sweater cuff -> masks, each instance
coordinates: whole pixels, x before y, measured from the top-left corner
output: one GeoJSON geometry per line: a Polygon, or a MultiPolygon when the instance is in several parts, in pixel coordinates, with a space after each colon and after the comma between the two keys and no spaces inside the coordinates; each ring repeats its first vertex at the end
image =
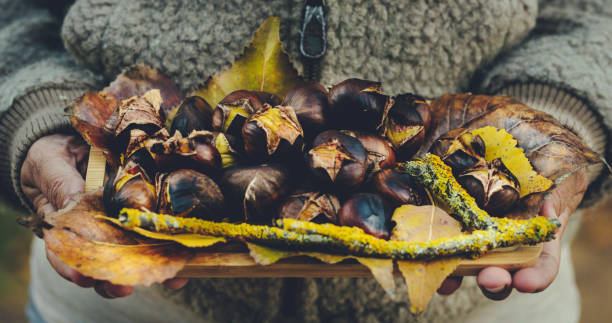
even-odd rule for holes
{"type": "Polygon", "coordinates": [[[38,139],[44,136],[55,133],[75,133],[64,110],[67,105],[85,92],[87,88],[70,89],[50,86],[33,90],[15,100],[13,105],[7,110],[0,121],[0,135],[7,139],[0,141],[0,149],[9,153],[0,155],[0,174],[2,190],[9,201],[14,201],[18,198],[25,207],[35,215],[35,211],[21,189],[20,177],[21,167],[26,157],[30,146],[38,139]]]}

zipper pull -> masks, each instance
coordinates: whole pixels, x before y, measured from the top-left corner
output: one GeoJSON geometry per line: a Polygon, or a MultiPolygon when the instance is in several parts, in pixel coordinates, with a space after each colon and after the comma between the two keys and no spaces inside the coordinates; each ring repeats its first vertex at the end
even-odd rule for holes
{"type": "Polygon", "coordinates": [[[304,11],[304,16],[301,30],[300,31],[300,43],[299,48],[304,68],[304,77],[310,81],[317,81],[320,77],[320,63],[326,51],[326,26],[324,8],[324,4],[322,0],[306,0],[304,11]]]}
{"type": "Polygon", "coordinates": [[[300,52],[305,58],[314,59],[318,59],[322,58],[326,51],[326,25],[324,11],[324,5],[322,0],[307,0],[305,6],[303,23],[300,33],[300,52]]]}

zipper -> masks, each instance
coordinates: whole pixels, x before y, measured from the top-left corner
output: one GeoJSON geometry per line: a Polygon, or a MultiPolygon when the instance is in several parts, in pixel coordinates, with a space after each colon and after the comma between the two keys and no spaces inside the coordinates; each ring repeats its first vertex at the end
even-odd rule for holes
{"type": "Polygon", "coordinates": [[[304,76],[306,80],[315,82],[319,81],[321,74],[321,62],[326,52],[326,26],[324,0],[305,0],[303,21],[300,32],[300,37],[299,50],[301,55],[301,59],[304,67],[304,76]]]}

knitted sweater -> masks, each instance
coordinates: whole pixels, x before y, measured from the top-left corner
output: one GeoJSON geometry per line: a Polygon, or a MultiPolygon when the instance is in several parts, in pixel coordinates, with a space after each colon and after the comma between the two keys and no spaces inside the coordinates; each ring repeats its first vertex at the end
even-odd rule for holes
{"type": "MultiPolygon", "coordinates": [[[[598,152],[611,160],[612,140],[608,140],[612,123],[612,73],[608,73],[612,59],[612,10],[605,0],[574,1],[562,0],[539,1],[534,0],[370,1],[346,1],[330,0],[326,2],[328,51],[321,65],[321,83],[330,85],[349,77],[379,80],[389,95],[411,91],[431,98],[448,92],[508,93],[555,116],[579,134],[598,152]]],[[[174,79],[184,93],[195,89],[208,77],[230,66],[248,43],[254,29],[270,15],[282,17],[281,39],[298,71],[302,71],[297,48],[303,1],[295,0],[157,1],[77,0],[64,16],[39,6],[36,1],[0,1],[0,46],[0,148],[8,153],[0,156],[0,181],[5,197],[16,193],[27,207],[19,182],[20,167],[31,143],[45,134],[71,130],[62,107],[86,90],[99,88],[127,66],[139,62],[153,66],[174,79]]],[[[285,280],[281,279],[236,279],[229,280],[193,280],[184,290],[169,297],[160,288],[151,288],[137,296],[172,303],[191,314],[216,321],[272,321],[287,317],[299,317],[306,321],[406,321],[410,319],[405,290],[399,290],[400,299],[392,302],[372,279],[285,280]]],[[[478,302],[478,292],[472,284],[448,298],[436,297],[422,318],[439,321],[458,317],[472,310],[478,302]]],[[[585,204],[599,200],[612,182],[595,169],[585,204]]],[[[60,302],[69,298],[69,293],[54,299],[60,302]]],[[[133,296],[125,301],[143,305],[133,296]]],[[[52,288],[41,281],[36,288],[52,288]]]]}

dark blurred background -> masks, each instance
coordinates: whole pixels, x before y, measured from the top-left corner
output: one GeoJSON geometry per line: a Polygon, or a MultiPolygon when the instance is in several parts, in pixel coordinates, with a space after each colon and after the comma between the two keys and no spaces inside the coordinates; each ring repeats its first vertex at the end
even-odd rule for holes
{"type": "MultiPolygon", "coordinates": [[[[612,288],[612,218],[607,210],[612,210],[612,198],[588,210],[583,216],[583,224],[577,237],[574,241],[572,249],[576,273],[576,280],[581,293],[582,308],[581,323],[607,322],[612,316],[612,306],[609,305],[612,288]]],[[[25,322],[24,308],[27,301],[29,244],[32,238],[32,234],[16,223],[17,210],[0,201],[0,322],[25,322]]]]}

